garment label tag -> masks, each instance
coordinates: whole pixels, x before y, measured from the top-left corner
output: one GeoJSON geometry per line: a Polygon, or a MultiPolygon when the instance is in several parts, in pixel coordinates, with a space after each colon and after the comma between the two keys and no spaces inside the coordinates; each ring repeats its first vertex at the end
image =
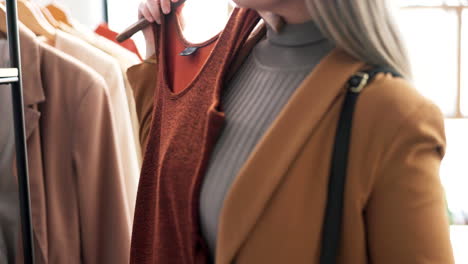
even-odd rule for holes
{"type": "Polygon", "coordinates": [[[194,54],[199,48],[200,47],[188,47],[184,49],[179,55],[184,56],[189,56],[194,54]]]}

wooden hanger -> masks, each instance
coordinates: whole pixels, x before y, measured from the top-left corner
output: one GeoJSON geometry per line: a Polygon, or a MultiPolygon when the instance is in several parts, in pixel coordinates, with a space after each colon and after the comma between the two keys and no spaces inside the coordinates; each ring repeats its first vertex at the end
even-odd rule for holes
{"type": "MultiPolygon", "coordinates": [[[[121,43],[128,39],[130,39],[133,35],[151,25],[152,23],[148,21],[144,18],[142,18],[127,28],[121,33],[116,37],[116,40],[121,43]]],[[[171,6],[172,6],[171,10],[175,10],[178,6],[182,5],[185,1],[186,0],[179,0],[179,1],[175,3],[171,2],[171,6]]]]}
{"type": "Polygon", "coordinates": [[[38,11],[37,7],[38,6],[34,7],[34,3],[24,0],[17,0],[18,12],[18,16],[20,21],[27,27],[37,35],[43,36],[47,38],[48,40],[53,41],[55,40],[56,29],[49,23],[42,13],[38,11]]]}
{"type": "Polygon", "coordinates": [[[39,10],[47,20],[54,28],[58,29],[59,27],[60,22],[56,20],[54,16],[53,16],[49,10],[44,7],[39,7],[38,6],[39,10]]]}
{"type": "Polygon", "coordinates": [[[6,12],[6,8],[4,2],[1,2],[0,5],[0,31],[4,33],[7,33],[7,28],[6,17],[7,19],[6,12]]]}
{"type": "Polygon", "coordinates": [[[73,28],[73,24],[72,24],[71,20],[68,15],[64,8],[54,3],[52,3],[43,8],[44,11],[44,9],[48,11],[55,19],[57,21],[67,25],[68,26],[73,28]]]}

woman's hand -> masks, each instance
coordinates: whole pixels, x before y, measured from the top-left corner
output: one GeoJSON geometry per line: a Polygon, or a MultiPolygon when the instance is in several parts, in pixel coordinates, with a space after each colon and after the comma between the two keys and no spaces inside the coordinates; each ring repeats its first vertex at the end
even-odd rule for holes
{"type": "Polygon", "coordinates": [[[147,20],[151,22],[155,22],[159,24],[161,23],[161,19],[163,15],[169,14],[171,11],[171,2],[174,3],[178,2],[178,0],[144,0],[140,3],[139,8],[139,18],[143,17],[147,20]]]}
{"type": "MultiPolygon", "coordinates": [[[[144,0],[139,4],[138,15],[139,19],[144,18],[150,22],[155,22],[161,24],[162,16],[171,13],[171,2],[174,3],[178,2],[180,0],[144,0]]],[[[143,31],[144,36],[146,41],[147,57],[153,55],[155,49],[154,36],[153,32],[151,27],[146,27],[143,31]]]]}

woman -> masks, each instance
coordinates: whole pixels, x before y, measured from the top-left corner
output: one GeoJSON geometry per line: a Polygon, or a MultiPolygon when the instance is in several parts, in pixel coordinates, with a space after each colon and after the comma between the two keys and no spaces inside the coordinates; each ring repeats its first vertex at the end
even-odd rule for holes
{"type": "MultiPolygon", "coordinates": [[[[263,15],[273,14],[284,21],[284,27],[276,33],[274,25],[267,26],[265,31],[256,31],[237,53],[226,77],[220,104],[226,123],[210,154],[194,204],[197,212],[188,216],[200,227],[189,231],[201,233],[194,243],[188,243],[182,227],[172,226],[188,220],[175,214],[168,220],[167,215],[159,213],[167,207],[178,210],[176,199],[170,200],[169,205],[160,202],[161,197],[173,194],[159,187],[169,181],[171,187],[178,185],[171,177],[161,178],[146,175],[140,184],[136,211],[153,188],[159,193],[153,204],[142,206],[135,219],[153,219],[149,222],[135,222],[132,246],[132,263],[157,263],[167,257],[167,263],[202,263],[213,261],[220,264],[235,263],[319,263],[322,225],[327,197],[327,185],[335,133],[346,89],[346,81],[357,72],[373,65],[387,66],[400,73],[404,79],[381,73],[362,92],[355,110],[346,183],[341,240],[337,263],[453,263],[447,216],[445,212],[443,193],[438,173],[445,150],[443,116],[435,105],[420,95],[408,82],[411,76],[407,55],[385,0],[352,0],[334,1],[312,0],[236,0],[238,6],[257,10],[263,15]],[[172,244],[164,230],[176,238],[172,244]],[[163,227],[154,230],[153,225],[163,227]]],[[[129,77],[135,91],[142,127],[142,138],[149,138],[149,146],[163,136],[164,131],[147,129],[152,111],[153,124],[171,122],[159,113],[165,111],[157,99],[153,113],[153,99],[161,95],[155,84],[161,76],[153,74],[166,63],[157,42],[156,49],[161,54],[129,70],[129,77]]],[[[169,0],[149,0],[140,5],[140,14],[150,21],[163,22],[162,14],[171,13],[169,0]]],[[[153,150],[146,150],[146,167],[164,167],[162,163],[155,164],[153,150]]],[[[146,31],[148,46],[154,47],[152,31],[146,31]]],[[[225,30],[229,32],[235,23],[228,23],[225,30]]],[[[245,15],[246,24],[250,23],[249,16],[245,15]]],[[[166,158],[168,153],[158,153],[166,158]]]]}

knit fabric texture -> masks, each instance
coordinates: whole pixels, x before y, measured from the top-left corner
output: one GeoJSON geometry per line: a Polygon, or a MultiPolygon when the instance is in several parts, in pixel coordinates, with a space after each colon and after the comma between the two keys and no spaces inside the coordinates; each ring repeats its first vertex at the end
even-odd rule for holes
{"type": "Polygon", "coordinates": [[[131,257],[130,264],[205,264],[209,262],[209,250],[201,234],[199,224],[199,197],[201,181],[206,169],[210,154],[224,124],[224,113],[219,111],[220,93],[225,75],[232,60],[259,20],[257,13],[251,10],[235,9],[225,28],[219,37],[211,54],[196,77],[186,88],[179,92],[174,92],[168,85],[165,44],[167,31],[167,26],[165,22],[160,26],[154,26],[156,49],[159,62],[157,83],[151,131],[144,159],[138,192],[132,240],[131,257]]]}
{"type": "Polygon", "coordinates": [[[301,24],[286,24],[280,33],[276,33],[268,26],[267,31],[267,37],[258,42],[232,79],[223,90],[221,96],[221,108],[225,114],[226,120],[220,137],[215,146],[209,162],[208,168],[203,180],[200,198],[200,215],[202,232],[209,245],[211,253],[215,255],[220,215],[228,192],[254,149],[283,109],[286,104],[303,81],[312,71],[321,60],[325,56],[333,49],[332,43],[327,40],[313,21],[308,21],[301,24]]]}

